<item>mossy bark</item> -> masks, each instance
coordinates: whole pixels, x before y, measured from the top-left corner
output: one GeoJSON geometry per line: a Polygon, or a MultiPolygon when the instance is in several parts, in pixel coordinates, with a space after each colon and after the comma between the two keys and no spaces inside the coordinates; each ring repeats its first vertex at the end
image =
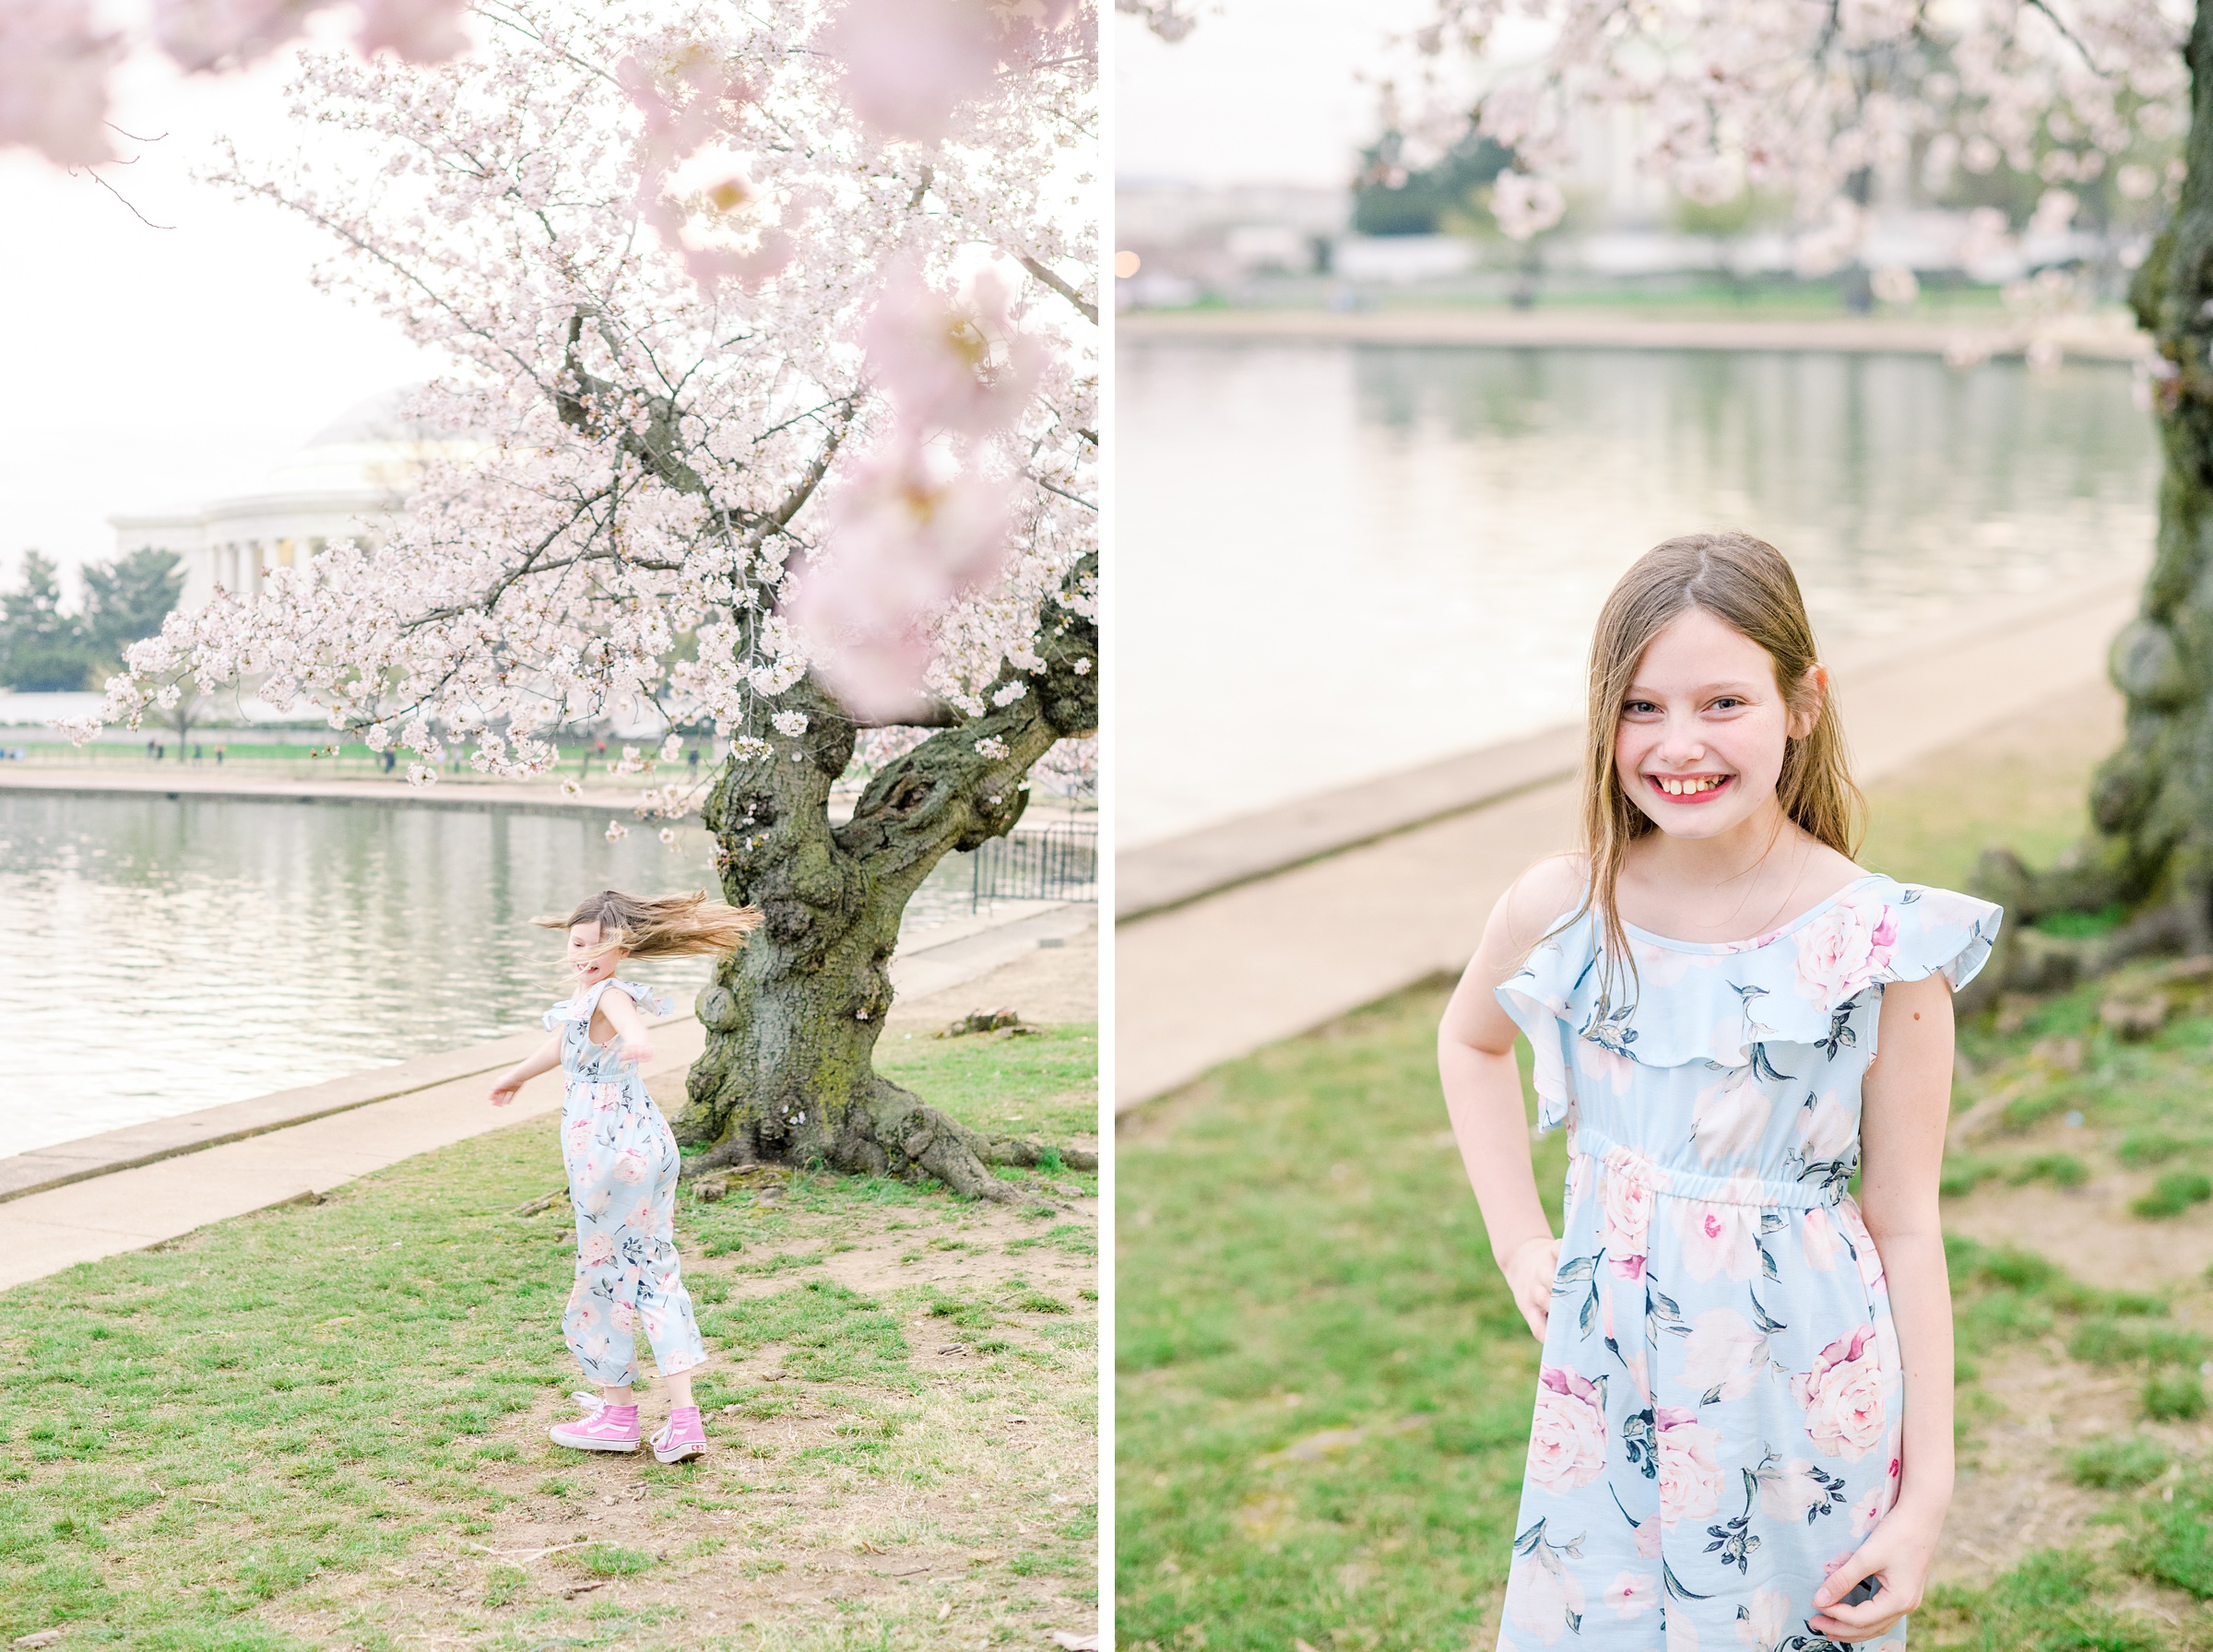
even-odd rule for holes
{"type": "MultiPolygon", "coordinates": [[[[935,734],[873,778],[846,825],[830,823],[829,791],[850,761],[857,730],[834,700],[810,681],[779,698],[774,711],[803,711],[808,727],[794,738],[763,726],[747,730],[770,743],[771,757],[726,764],[704,808],[728,900],[760,907],[765,921],[743,950],[721,964],[697,1011],[707,1031],[706,1049],[688,1078],[689,1102],[674,1127],[680,1142],[709,1146],[692,1169],[767,1162],[917,1179],[929,1175],[966,1195],[1003,1200],[1014,1190],[988,1171],[990,1162],[1037,1163],[1044,1150],[1032,1143],[974,1132],[872,1070],[872,1051],[894,996],[888,971],[906,901],[946,852],[972,850],[1013,828],[1025,810],[1025,773],[1057,739],[1093,733],[1097,716],[1096,630],[1092,620],[1059,605],[1046,614],[1043,671],[1003,675],[1024,685],[1022,698],[935,734]]],[[[1090,1157],[1063,1149],[1063,1161],[1085,1168],[1090,1157]]]]}
{"type": "Polygon", "coordinates": [[[1976,888],[2007,905],[2011,943],[1993,985],[2047,989],[2146,950],[2213,951],[2213,0],[2201,0],[2184,51],[2192,85],[2192,114],[2181,201],[2131,284],[2130,304],[2156,347],[2151,397],[2163,454],[2155,555],[2137,615],[2112,643],[2109,671],[2126,700],[2125,738],[2095,776],[2089,801],[2095,832],[2051,868],[2033,873],[2006,850],[1985,855],[1976,888]],[[2131,914],[2119,932],[2089,943],[2026,936],[2026,926],[2054,911],[2095,911],[2119,902],[2131,914]]]}

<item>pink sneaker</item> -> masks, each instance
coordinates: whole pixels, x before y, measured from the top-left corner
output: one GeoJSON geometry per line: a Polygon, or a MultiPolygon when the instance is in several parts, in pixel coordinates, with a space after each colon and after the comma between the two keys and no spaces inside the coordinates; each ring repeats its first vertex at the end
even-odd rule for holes
{"type": "Polygon", "coordinates": [[[582,1418],[552,1427],[549,1436],[557,1444],[577,1449],[628,1453],[635,1450],[641,1439],[636,1405],[620,1407],[601,1404],[582,1418]]]}
{"type": "Polygon", "coordinates": [[[664,1464],[670,1464],[704,1454],[706,1445],[700,1412],[696,1407],[673,1408],[668,1422],[652,1435],[651,1444],[657,1460],[664,1464]]]}

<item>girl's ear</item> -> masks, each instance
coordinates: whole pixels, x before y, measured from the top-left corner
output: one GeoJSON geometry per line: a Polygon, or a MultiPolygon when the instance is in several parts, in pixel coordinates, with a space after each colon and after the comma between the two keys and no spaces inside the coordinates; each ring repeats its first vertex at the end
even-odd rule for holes
{"type": "Polygon", "coordinates": [[[1787,734],[1793,739],[1804,739],[1813,732],[1825,710],[1829,686],[1829,675],[1825,666],[1816,663],[1798,680],[1796,693],[1790,697],[1793,703],[1786,724],[1787,734]]]}

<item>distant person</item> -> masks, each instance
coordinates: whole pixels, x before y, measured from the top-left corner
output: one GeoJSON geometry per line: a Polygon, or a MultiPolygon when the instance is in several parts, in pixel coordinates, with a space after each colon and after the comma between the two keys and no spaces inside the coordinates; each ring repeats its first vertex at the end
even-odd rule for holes
{"type": "Polygon", "coordinates": [[[388,749],[382,755],[382,764],[384,773],[392,773],[396,765],[396,754],[388,749]]]}
{"type": "Polygon", "coordinates": [[[701,758],[700,750],[696,745],[689,748],[687,754],[690,776],[695,779],[701,758]]]}
{"type": "Polygon", "coordinates": [[[158,761],[160,758],[160,749],[158,743],[150,737],[146,743],[146,754],[148,760],[158,761]]]}
{"type": "Polygon", "coordinates": [[[530,1079],[559,1067],[564,1071],[562,1147],[576,1222],[577,1256],[562,1329],[569,1348],[604,1398],[584,1417],[551,1429],[554,1443],[581,1450],[631,1453],[640,1444],[634,1332],[642,1328],[669,1397],[670,1419],[649,1442],[664,1465],[701,1455],[707,1447],[689,1375],[708,1358],[682,1281],[672,1229],[680,1155],[670,1129],[646,1090],[641,1069],[654,1053],[640,1008],[666,1016],[670,1007],[645,986],[615,978],[618,968],[632,959],[731,953],[762,921],[759,911],[715,903],[699,894],[648,901],[609,890],[589,898],[566,917],[538,918],[537,925],[567,929],[567,964],[576,991],[543,1017],[555,1037],[496,1080],[489,1096],[493,1106],[507,1106],[530,1079]]]}
{"type": "Polygon", "coordinates": [[[1438,1047],[1448,1111],[1498,1266],[1542,1350],[1533,1430],[1502,1613],[1519,1640],[1554,1642],[1583,1601],[1663,1614],[1669,1645],[1749,1642],[1741,1622],[1805,1623],[1817,1644],[1902,1646],[1902,1620],[1920,1601],[1954,1488],[1952,1323],[1937,1194],[1953,1058],[1953,995],[1984,965],[2003,916],[1997,906],[1941,889],[1903,884],[1854,865],[1863,806],[1794,573],[1774,548],[1740,533],[1668,539],[1625,572],[1602,608],[1592,650],[1580,852],[1537,862],[1499,900],[1443,1020],[1438,1047]],[[1533,1045],[1540,1129],[1570,1129],[1563,1237],[1554,1237],[1534,1182],[1514,1049],[1517,1030],[1533,1045]]]}
{"type": "Polygon", "coordinates": [[[195,763],[201,762],[203,756],[202,743],[195,742],[193,747],[193,754],[192,761],[195,763]]]}
{"type": "Polygon", "coordinates": [[[219,743],[216,746],[214,756],[216,764],[219,768],[222,766],[225,759],[225,747],[219,743]]]}
{"type": "Polygon", "coordinates": [[[155,761],[159,762],[165,760],[166,748],[165,743],[156,743],[154,753],[155,761]]]}

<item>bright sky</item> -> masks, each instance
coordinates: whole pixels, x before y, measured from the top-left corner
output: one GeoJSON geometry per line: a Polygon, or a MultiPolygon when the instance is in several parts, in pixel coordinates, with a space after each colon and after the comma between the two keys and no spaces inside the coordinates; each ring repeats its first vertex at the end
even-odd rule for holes
{"type": "Polygon", "coordinates": [[[1384,65],[1386,36],[1407,30],[1434,12],[1434,0],[1220,0],[1220,10],[1203,9],[1194,32],[1174,45],[1165,44],[1128,14],[1117,14],[1117,177],[1125,180],[1177,180],[1213,184],[1246,182],[1339,185],[1347,183],[1360,150],[1376,134],[1376,88],[1355,80],[1355,70],[1384,65]]]}
{"type": "Polygon", "coordinates": [[[128,65],[119,85],[115,124],[157,143],[117,142],[137,163],[102,171],[148,220],[172,229],[149,229],[89,176],[70,177],[21,149],[0,150],[0,221],[7,225],[7,256],[0,259],[0,313],[8,316],[6,396],[0,396],[0,579],[12,585],[22,549],[34,546],[69,565],[114,554],[110,513],[191,502],[250,489],[271,466],[353,403],[383,388],[429,376],[432,364],[378,316],[312,289],[307,271],[323,246],[312,230],[191,181],[218,134],[230,133],[246,155],[278,153],[302,137],[284,112],[285,59],[240,76],[184,80],[158,59],[128,65]]]}

